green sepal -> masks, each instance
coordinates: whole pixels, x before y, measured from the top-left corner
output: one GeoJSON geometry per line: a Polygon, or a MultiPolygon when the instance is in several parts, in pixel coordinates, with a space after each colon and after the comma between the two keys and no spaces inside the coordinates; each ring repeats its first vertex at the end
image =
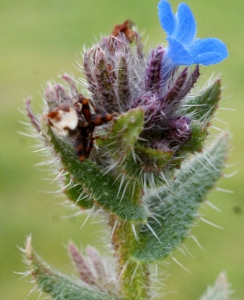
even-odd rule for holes
{"type": "Polygon", "coordinates": [[[142,169],[145,171],[152,171],[159,172],[171,159],[173,155],[173,150],[164,151],[150,148],[141,145],[138,141],[139,136],[143,129],[144,119],[144,110],[140,107],[132,109],[118,117],[114,122],[112,129],[107,138],[101,138],[96,140],[98,146],[101,147],[106,146],[110,151],[111,156],[117,161],[119,161],[117,166],[121,172],[129,177],[133,174],[133,178],[128,178],[131,180],[136,180],[135,176],[139,177],[142,169]]]}
{"type": "Polygon", "coordinates": [[[112,127],[110,131],[106,137],[96,139],[96,144],[101,147],[101,151],[109,151],[110,155],[114,160],[115,164],[114,168],[112,171],[115,178],[119,178],[121,185],[120,189],[121,191],[125,189],[127,190],[129,194],[133,194],[133,198],[142,199],[142,183],[139,176],[141,170],[141,166],[135,158],[135,144],[138,140],[139,136],[143,129],[144,119],[144,111],[141,107],[137,107],[139,108],[132,109],[120,115],[114,119],[112,127]],[[102,148],[105,147],[105,150],[102,148]]]}
{"type": "Polygon", "coordinates": [[[190,127],[191,131],[191,135],[189,140],[187,140],[184,144],[180,146],[177,154],[186,153],[190,153],[201,152],[203,148],[203,145],[208,134],[208,132],[205,125],[197,121],[192,121],[190,127]]]}
{"type": "Polygon", "coordinates": [[[90,195],[86,193],[81,185],[72,181],[69,174],[65,174],[64,181],[65,187],[64,192],[68,199],[78,205],[80,208],[85,209],[89,209],[93,207],[94,203],[92,198],[88,196],[90,196],[90,195]]]}
{"type": "Polygon", "coordinates": [[[106,138],[100,138],[96,139],[96,144],[100,147],[106,146],[111,152],[111,156],[115,159],[119,159],[124,162],[124,157],[130,155],[133,150],[135,142],[138,140],[139,136],[143,129],[144,119],[144,111],[141,107],[137,107],[139,108],[132,109],[121,115],[116,119],[114,121],[111,131],[106,138]]]}
{"type": "Polygon", "coordinates": [[[188,98],[184,103],[185,109],[185,113],[193,113],[193,118],[196,120],[203,121],[207,120],[208,121],[213,115],[218,106],[218,103],[220,99],[221,89],[221,83],[220,79],[216,79],[213,83],[206,88],[198,95],[194,97],[188,98]]]}
{"type": "Polygon", "coordinates": [[[73,148],[68,141],[66,141],[54,134],[45,116],[42,117],[42,134],[48,142],[53,148],[55,152],[60,158],[64,170],[68,172],[72,180],[80,185],[87,195],[91,197],[96,204],[107,210],[111,213],[116,215],[120,218],[134,222],[146,222],[148,213],[141,202],[141,195],[135,192],[132,199],[131,194],[131,189],[128,188],[122,198],[119,192],[119,184],[112,177],[107,174],[105,175],[101,168],[95,163],[89,159],[81,162],[76,155],[73,148]]]}
{"type": "Polygon", "coordinates": [[[135,148],[135,152],[136,154],[139,158],[142,163],[140,165],[140,169],[143,168],[145,172],[147,170],[151,171],[155,170],[156,171],[161,171],[163,167],[167,165],[172,158],[174,152],[170,150],[166,151],[145,147],[141,145],[138,143],[136,143],[135,148]]]}
{"type": "Polygon", "coordinates": [[[33,277],[41,291],[46,293],[50,295],[53,299],[58,300],[113,300],[117,299],[110,295],[103,293],[99,291],[95,288],[89,286],[80,280],[75,281],[65,275],[58,272],[54,270],[41,259],[39,258],[37,254],[33,251],[31,243],[31,238],[29,237],[26,243],[26,247],[24,251],[30,268],[31,273],[33,277]]]}
{"type": "Polygon", "coordinates": [[[151,262],[156,261],[165,257],[175,249],[186,238],[192,223],[196,219],[198,208],[205,198],[209,190],[213,188],[221,175],[225,162],[227,147],[227,136],[221,136],[206,153],[200,154],[195,158],[187,163],[176,175],[170,190],[165,188],[158,188],[157,193],[149,195],[146,199],[151,209],[152,218],[150,217],[148,221],[149,226],[141,225],[139,232],[139,240],[134,251],[133,256],[137,260],[145,262],[151,262]]]}

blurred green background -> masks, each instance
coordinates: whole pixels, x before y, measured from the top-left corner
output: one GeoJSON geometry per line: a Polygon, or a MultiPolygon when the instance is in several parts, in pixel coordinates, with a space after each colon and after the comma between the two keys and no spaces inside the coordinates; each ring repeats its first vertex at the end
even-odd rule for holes
{"type": "MultiPolygon", "coordinates": [[[[23,247],[26,236],[31,233],[33,237],[33,244],[40,255],[52,265],[69,274],[72,270],[65,247],[70,239],[83,247],[89,244],[95,245],[104,253],[104,248],[98,224],[90,221],[80,230],[85,216],[64,218],[76,212],[59,204],[65,199],[56,194],[48,193],[56,190],[57,186],[46,180],[47,174],[34,165],[43,160],[42,156],[33,153],[35,140],[19,135],[18,131],[25,131],[24,127],[19,121],[25,117],[18,111],[23,108],[23,102],[30,94],[33,98],[33,106],[36,111],[41,112],[41,94],[47,80],[52,79],[58,80],[57,75],[64,72],[73,73],[76,77],[80,76],[75,66],[77,60],[81,61],[80,53],[84,44],[90,47],[101,34],[109,34],[113,26],[129,18],[136,23],[140,31],[145,30],[144,39],[148,37],[147,48],[165,41],[165,35],[159,24],[157,16],[157,0],[144,1],[140,0],[91,0],[70,1],[58,0],[36,0],[8,1],[0,0],[0,56],[1,60],[0,79],[1,100],[0,117],[1,139],[0,174],[1,178],[0,193],[0,298],[5,300],[38,299],[38,293],[33,293],[27,298],[28,293],[33,287],[30,277],[24,278],[13,272],[23,272],[26,268],[21,259],[21,253],[17,246],[23,247]]],[[[189,238],[185,243],[192,255],[185,256],[181,251],[176,251],[173,256],[191,272],[187,272],[169,257],[166,264],[159,264],[159,286],[161,291],[167,293],[166,299],[197,299],[205,290],[207,285],[213,283],[219,272],[225,270],[235,292],[235,296],[244,299],[244,201],[243,197],[244,171],[243,144],[244,116],[244,22],[243,16],[244,4],[243,0],[207,0],[201,1],[187,0],[195,15],[198,26],[198,38],[211,36],[220,38],[228,45],[230,57],[219,65],[201,69],[203,74],[200,84],[206,82],[212,73],[216,74],[220,73],[224,87],[221,108],[214,123],[217,127],[232,132],[231,149],[228,164],[235,164],[230,168],[225,170],[226,175],[238,170],[237,175],[228,179],[223,178],[217,186],[234,192],[232,193],[217,191],[212,192],[208,199],[222,211],[220,213],[204,205],[202,211],[206,219],[225,228],[219,229],[200,222],[192,229],[192,234],[196,236],[204,250],[202,250],[189,238]],[[171,275],[165,280],[165,274],[171,275]]],[[[175,11],[179,0],[170,0],[175,11]]]]}

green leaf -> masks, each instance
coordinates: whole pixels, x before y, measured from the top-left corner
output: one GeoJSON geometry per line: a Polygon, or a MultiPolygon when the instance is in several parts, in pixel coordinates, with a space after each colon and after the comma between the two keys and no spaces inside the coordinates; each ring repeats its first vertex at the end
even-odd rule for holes
{"type": "Polygon", "coordinates": [[[89,209],[93,207],[94,203],[93,204],[93,199],[89,197],[89,194],[88,194],[84,191],[83,186],[79,184],[72,181],[69,174],[65,174],[65,178],[64,181],[66,188],[64,189],[64,193],[65,193],[68,199],[77,204],[80,208],[85,209],[89,209]]]}
{"type": "Polygon", "coordinates": [[[220,79],[217,79],[209,86],[200,93],[201,94],[187,99],[184,103],[185,109],[185,113],[193,113],[193,116],[195,120],[202,121],[209,120],[213,115],[218,106],[218,103],[220,99],[221,89],[221,83],[220,79]]]}
{"type": "Polygon", "coordinates": [[[40,259],[37,254],[33,251],[31,243],[31,239],[30,236],[27,240],[26,245],[25,254],[29,265],[31,270],[31,273],[41,291],[49,294],[53,299],[58,300],[114,300],[117,299],[108,294],[100,292],[95,288],[89,286],[80,280],[75,281],[65,275],[53,270],[53,269],[40,259]]]}
{"type": "Polygon", "coordinates": [[[197,156],[182,168],[176,175],[170,191],[165,188],[159,188],[155,193],[148,196],[147,200],[151,208],[151,213],[153,217],[149,217],[148,225],[141,225],[139,233],[139,241],[133,254],[135,259],[146,262],[152,262],[164,258],[170,253],[181,243],[188,233],[192,223],[196,218],[198,209],[201,203],[205,198],[209,190],[213,188],[221,175],[225,162],[227,147],[227,137],[222,135],[212,146],[207,152],[197,156]]]}
{"type": "Polygon", "coordinates": [[[155,171],[157,170],[158,172],[162,170],[164,166],[166,166],[172,158],[173,156],[173,152],[172,150],[168,150],[166,151],[145,147],[137,143],[135,146],[135,151],[141,162],[140,167],[140,172],[142,168],[145,171],[150,170],[150,171],[154,170],[155,171]]]}
{"type": "Polygon", "coordinates": [[[197,121],[192,121],[191,124],[191,135],[190,139],[183,144],[179,149],[177,154],[180,156],[183,153],[188,153],[201,152],[203,148],[203,145],[208,133],[205,125],[197,121]]]}
{"type": "Polygon", "coordinates": [[[141,202],[141,194],[136,193],[132,193],[129,187],[122,196],[119,192],[120,186],[112,177],[107,174],[105,176],[102,169],[95,163],[89,159],[81,162],[77,157],[72,146],[68,142],[54,134],[47,122],[45,115],[42,119],[42,132],[45,138],[54,149],[54,150],[59,156],[62,164],[65,171],[68,171],[70,177],[74,182],[79,184],[88,196],[89,195],[97,205],[102,206],[103,208],[116,215],[120,218],[134,222],[146,222],[148,213],[141,202]]]}

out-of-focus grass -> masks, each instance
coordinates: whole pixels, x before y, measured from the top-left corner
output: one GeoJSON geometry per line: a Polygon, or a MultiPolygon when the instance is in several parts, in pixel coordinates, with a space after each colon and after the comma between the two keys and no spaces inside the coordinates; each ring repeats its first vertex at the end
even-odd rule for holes
{"type": "MultiPolygon", "coordinates": [[[[51,264],[68,273],[71,269],[64,245],[71,239],[85,247],[89,243],[96,245],[103,251],[102,243],[96,232],[97,226],[88,222],[81,231],[84,217],[61,218],[75,212],[56,204],[64,201],[55,194],[45,193],[41,191],[55,191],[58,187],[40,178],[48,177],[46,173],[38,170],[42,167],[34,168],[32,165],[44,159],[32,153],[34,141],[17,133],[25,128],[18,121],[25,118],[17,111],[23,106],[23,100],[31,94],[34,98],[33,105],[37,111],[41,105],[41,92],[46,80],[53,78],[65,71],[80,76],[73,65],[77,59],[81,61],[80,53],[84,44],[90,46],[101,33],[108,34],[114,24],[119,23],[128,18],[134,20],[140,30],[146,30],[144,37],[149,37],[147,47],[164,42],[165,35],[161,29],[157,17],[156,1],[127,0],[119,1],[106,0],[40,1],[35,0],[17,1],[8,1],[0,0],[0,55],[1,59],[0,80],[0,118],[1,140],[0,175],[1,180],[0,191],[1,195],[0,208],[0,259],[1,263],[0,282],[0,299],[24,299],[33,286],[29,283],[30,277],[18,281],[21,276],[12,272],[24,272],[25,267],[21,260],[20,252],[16,246],[23,246],[26,235],[32,233],[34,245],[40,254],[51,264]]],[[[219,65],[202,69],[204,83],[213,72],[220,72],[224,87],[222,106],[236,111],[220,110],[214,125],[222,129],[229,129],[233,135],[230,143],[234,146],[230,154],[229,163],[239,163],[235,168],[225,170],[227,174],[238,168],[240,173],[227,180],[223,178],[218,187],[235,191],[233,194],[213,192],[209,198],[222,212],[218,213],[205,205],[202,209],[205,218],[223,227],[223,231],[201,222],[191,231],[197,237],[205,251],[200,250],[192,240],[187,240],[185,244],[194,257],[185,257],[180,251],[176,251],[173,256],[191,272],[190,275],[170,258],[166,261],[171,263],[169,267],[161,266],[160,270],[172,274],[164,283],[167,285],[167,299],[197,299],[207,286],[213,282],[220,271],[226,270],[238,297],[244,298],[244,201],[243,197],[244,167],[243,149],[244,109],[244,55],[243,14],[244,4],[242,0],[231,2],[226,0],[206,1],[187,0],[197,18],[199,37],[215,36],[220,38],[229,46],[230,58],[219,65]],[[225,121],[226,125],[217,120],[225,121]]],[[[172,0],[172,4],[175,10],[179,1],[172,0]]],[[[39,295],[34,293],[28,299],[37,299],[39,295]]]]}

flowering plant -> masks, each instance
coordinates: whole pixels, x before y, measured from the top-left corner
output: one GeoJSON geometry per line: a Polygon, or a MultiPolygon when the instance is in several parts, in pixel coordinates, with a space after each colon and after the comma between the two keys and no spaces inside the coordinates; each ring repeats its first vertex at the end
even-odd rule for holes
{"type": "MultiPolygon", "coordinates": [[[[220,79],[216,78],[204,89],[197,93],[193,92],[193,88],[200,75],[199,64],[206,65],[218,63],[228,56],[226,45],[216,38],[196,39],[196,23],[189,7],[185,4],[180,4],[175,17],[168,1],[161,0],[158,6],[160,23],[167,34],[168,48],[160,45],[145,55],[141,38],[132,21],[128,20],[114,28],[110,35],[101,39],[100,43],[84,52],[83,63],[83,70],[86,80],[81,94],[74,78],[66,74],[61,76],[67,85],[48,83],[44,93],[45,111],[39,120],[33,113],[28,99],[26,106],[29,118],[35,129],[55,158],[54,163],[59,172],[58,179],[62,182],[65,195],[81,209],[102,218],[110,228],[113,259],[104,260],[96,249],[88,247],[85,255],[79,252],[75,245],[69,244],[70,255],[80,277],[79,282],[53,270],[42,261],[32,249],[30,237],[27,241],[25,253],[30,266],[30,271],[42,291],[46,292],[54,299],[151,299],[155,296],[150,288],[150,264],[163,259],[179,246],[188,235],[192,225],[198,216],[198,208],[221,175],[225,162],[227,147],[227,137],[223,134],[207,148],[203,150],[211,120],[218,106],[221,90],[220,79]]],[[[215,285],[202,299],[212,299],[213,295],[224,295],[222,299],[226,299],[225,278],[222,274],[215,285]]]]}

